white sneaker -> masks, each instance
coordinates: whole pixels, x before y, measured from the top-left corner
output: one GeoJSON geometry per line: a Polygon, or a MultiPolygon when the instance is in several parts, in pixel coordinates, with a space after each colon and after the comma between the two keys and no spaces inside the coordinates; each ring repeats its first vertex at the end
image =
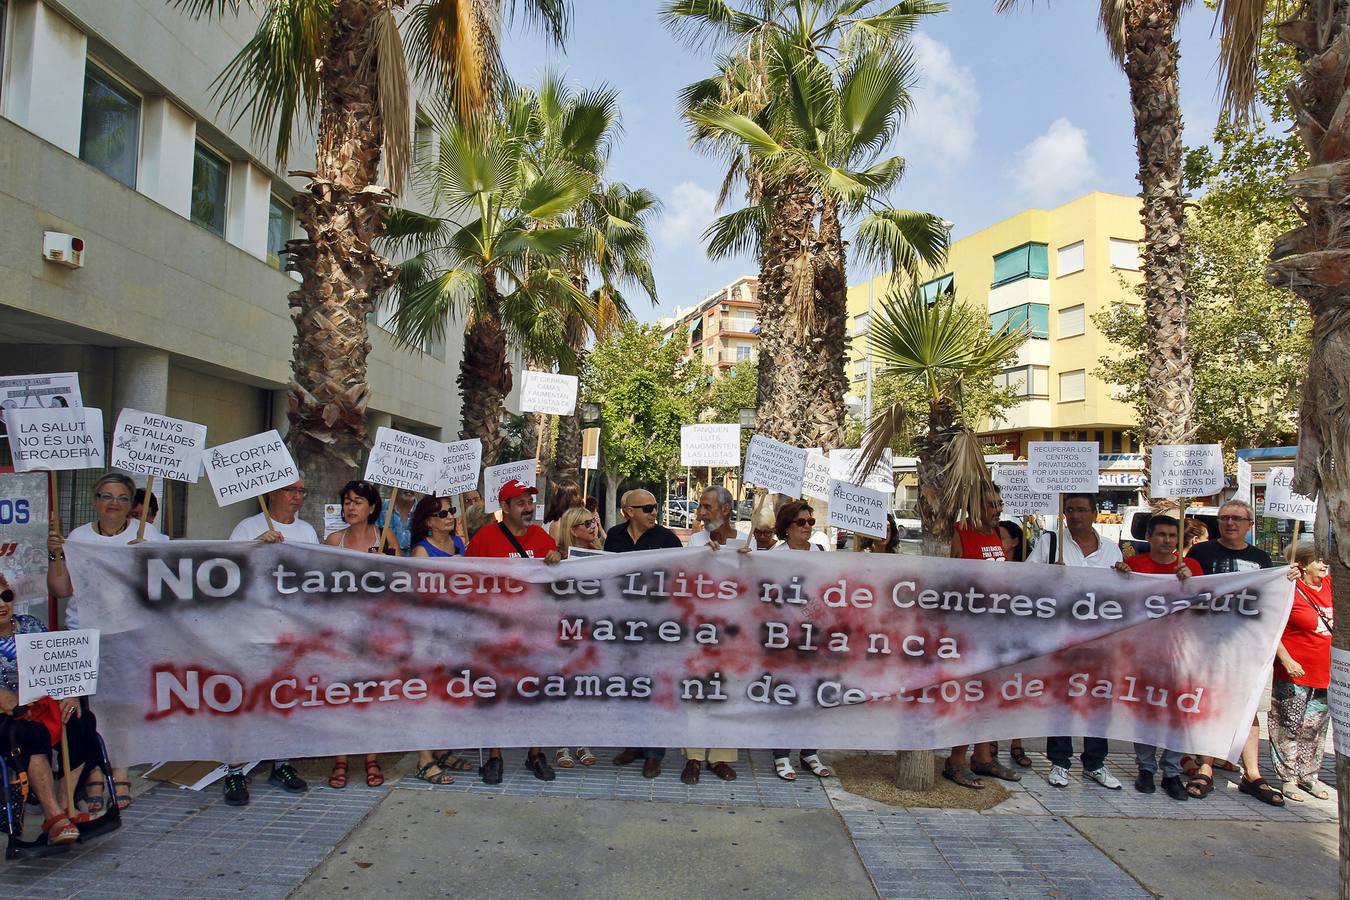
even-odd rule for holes
{"type": "Polygon", "coordinates": [[[1062,766],[1052,765],[1046,781],[1051,785],[1057,787],[1064,787],[1068,786],[1070,780],[1068,770],[1062,766]]]}
{"type": "Polygon", "coordinates": [[[1085,775],[1098,783],[1105,788],[1112,790],[1122,790],[1122,783],[1104,766],[1100,768],[1092,771],[1085,771],[1085,775]]]}

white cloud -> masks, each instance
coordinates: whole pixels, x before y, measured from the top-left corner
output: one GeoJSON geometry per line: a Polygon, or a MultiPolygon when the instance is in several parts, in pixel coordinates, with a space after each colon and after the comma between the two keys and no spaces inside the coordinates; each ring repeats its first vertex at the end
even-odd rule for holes
{"type": "Polygon", "coordinates": [[[977,134],[975,124],[980,104],[980,97],[972,69],[956,63],[949,47],[919,32],[912,39],[918,83],[913,92],[913,106],[900,130],[899,147],[908,159],[931,163],[946,171],[955,170],[971,159],[977,134]]]}
{"type": "Polygon", "coordinates": [[[1097,166],[1091,154],[1086,130],[1061,117],[1053,122],[1045,133],[1036,138],[1020,150],[1008,175],[1024,200],[1034,205],[1047,207],[1059,204],[1093,187],[1100,177],[1097,166]]]}
{"type": "Polygon", "coordinates": [[[715,218],[716,195],[693,181],[678,183],[671,191],[660,222],[660,237],[664,243],[675,247],[695,244],[699,241],[702,233],[715,218]]]}

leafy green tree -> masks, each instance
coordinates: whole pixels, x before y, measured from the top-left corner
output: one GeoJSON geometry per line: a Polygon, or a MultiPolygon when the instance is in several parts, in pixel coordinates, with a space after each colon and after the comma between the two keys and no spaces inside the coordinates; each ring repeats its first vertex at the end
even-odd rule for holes
{"type": "MultiPolygon", "coordinates": [[[[987,372],[974,377],[964,378],[956,402],[960,419],[972,423],[1000,420],[1006,412],[1022,401],[1014,389],[996,387],[993,378],[994,372],[987,372]]],[[[875,376],[873,383],[873,403],[876,408],[888,408],[897,405],[909,409],[918,409],[925,400],[924,388],[913,380],[891,373],[875,376]]],[[[906,420],[900,423],[889,446],[897,455],[914,456],[919,452],[922,431],[914,420],[906,420]]],[[[861,421],[851,420],[848,433],[848,446],[861,446],[865,428],[861,421]]]]}
{"type": "MultiPolygon", "coordinates": [[[[756,409],[759,378],[759,370],[757,362],[742,362],[729,369],[720,377],[714,378],[708,390],[707,404],[700,419],[704,421],[726,423],[737,423],[741,409],[756,409]]],[[[748,446],[751,430],[742,430],[742,451],[748,446]]]]}

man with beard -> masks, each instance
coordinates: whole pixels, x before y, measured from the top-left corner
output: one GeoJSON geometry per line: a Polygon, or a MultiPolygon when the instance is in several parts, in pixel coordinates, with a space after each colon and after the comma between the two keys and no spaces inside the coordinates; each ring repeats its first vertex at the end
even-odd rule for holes
{"type": "Polygon", "coordinates": [[[705,488],[701,495],[698,510],[703,528],[690,536],[687,546],[691,548],[713,545],[722,546],[734,541],[733,548],[745,545],[743,540],[731,523],[731,514],[735,499],[725,487],[713,485],[705,488]]]}

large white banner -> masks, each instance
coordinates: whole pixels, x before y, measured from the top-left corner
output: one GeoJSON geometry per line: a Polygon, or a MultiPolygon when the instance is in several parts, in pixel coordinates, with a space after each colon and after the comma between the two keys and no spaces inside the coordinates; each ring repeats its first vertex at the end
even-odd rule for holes
{"type": "Polygon", "coordinates": [[[802,553],[690,553],[681,549],[607,555],[555,567],[524,560],[394,558],[315,545],[175,541],[126,547],[70,543],[67,550],[84,623],[102,631],[99,722],[114,760],[130,765],[162,759],[250,759],[400,751],[439,746],[601,745],[763,747],[796,745],[884,750],[932,748],[1038,734],[1094,735],[1234,758],[1243,744],[1292,602],[1292,587],[1281,569],[1179,579],[1098,569],[864,554],[802,553]]]}

